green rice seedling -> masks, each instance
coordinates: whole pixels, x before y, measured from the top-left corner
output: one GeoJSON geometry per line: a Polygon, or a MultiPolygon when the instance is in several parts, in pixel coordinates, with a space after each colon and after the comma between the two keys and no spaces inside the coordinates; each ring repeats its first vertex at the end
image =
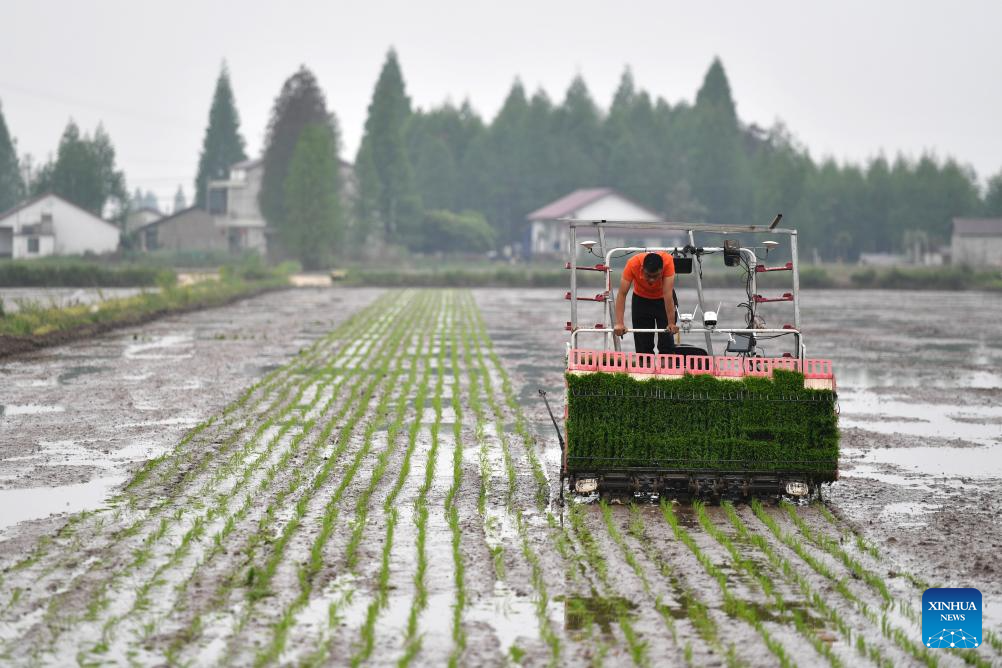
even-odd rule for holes
{"type": "MultiPolygon", "coordinates": [[[[649,596],[654,596],[654,592],[646,573],[638,561],[636,556],[615,524],[610,506],[604,500],[599,504],[605,526],[610,537],[620,549],[627,563],[640,580],[645,593],[649,596]]],[[[674,622],[669,610],[662,604],[659,597],[655,597],[655,608],[661,616],[673,639],[677,641],[677,633],[674,622]]]]}
{"type": "Polygon", "coordinates": [[[851,592],[844,580],[839,579],[827,568],[807,552],[800,541],[795,537],[782,531],[774,519],[767,513],[756,499],[752,504],[753,511],[775,536],[790,547],[817,572],[833,582],[836,590],[848,601],[855,604],[863,615],[873,624],[879,624],[883,635],[894,642],[897,646],[925,665],[931,668],[938,665],[938,659],[924,647],[914,642],[900,629],[890,624],[885,615],[879,616],[857,596],[851,592]]]}
{"type": "MultiPolygon", "coordinates": [[[[347,445],[348,439],[369,403],[370,398],[380,384],[392,385],[392,378],[387,373],[391,353],[396,350],[406,329],[411,323],[406,319],[395,321],[394,334],[383,342],[383,351],[377,361],[376,374],[358,377],[351,389],[351,395],[336,415],[330,417],[308,457],[304,468],[308,470],[320,457],[320,445],[326,443],[334,427],[353,406],[358,406],[342,427],[332,452],[312,485],[316,490],[330,474],[347,445]]],[[[274,508],[288,495],[294,492],[299,486],[303,469],[299,469],[287,487],[280,492],[279,496],[269,507],[248,547],[248,557],[252,558],[255,548],[254,536],[262,536],[271,534],[269,525],[274,514],[274,508]]],[[[276,550],[258,573],[247,592],[252,605],[248,607],[248,616],[253,607],[253,602],[259,599],[261,593],[267,591],[264,587],[275,570],[269,568],[269,562],[276,563],[287,541],[274,543],[276,550]]],[[[221,605],[236,582],[231,576],[212,598],[216,605],[221,605]]],[[[326,506],[322,530],[326,537],[330,534],[336,504],[326,506]]],[[[283,466],[284,458],[271,468],[261,484],[266,486],[277,470],[283,466]]],[[[345,474],[347,480],[351,479],[361,460],[358,456],[345,474]]],[[[293,526],[286,526],[284,531],[289,535],[299,526],[297,521],[293,526]]],[[[309,430],[305,430],[296,438],[301,441],[309,430]]],[[[297,506],[298,513],[306,506],[297,506]]]]}
{"type": "MultiPolygon", "coordinates": [[[[326,466],[314,480],[308,496],[304,496],[296,506],[296,511],[292,519],[287,522],[270,557],[265,563],[263,576],[249,594],[255,600],[260,597],[259,592],[267,592],[267,586],[284,556],[284,549],[293,534],[298,528],[306,509],[306,499],[318,490],[330,469],[326,466]]],[[[322,544],[330,534],[339,510],[339,501],[348,485],[353,479],[363,460],[371,448],[374,423],[370,423],[367,432],[368,438],[363,438],[363,445],[344,473],[341,483],[326,505],[322,523],[322,528],[314,544],[322,544]]],[[[368,407],[368,402],[364,400],[349,421],[349,427],[342,431],[343,435],[350,434],[357,422],[368,407]]],[[[377,415],[384,413],[392,396],[392,392],[385,392],[381,397],[375,411],[377,415]]],[[[283,494],[291,494],[298,486],[301,478],[296,475],[285,490],[283,494]]],[[[394,387],[397,373],[388,375],[389,387],[394,387]]],[[[369,398],[376,388],[376,384],[372,384],[368,393],[369,398]]],[[[402,363],[402,358],[398,358],[397,367],[402,363]]],[[[316,554],[315,547],[312,554],[316,554]]]]}
{"type": "MultiPolygon", "coordinates": [[[[389,593],[390,559],[395,529],[399,516],[394,504],[409,474],[411,458],[416,445],[429,384],[429,367],[425,365],[415,399],[416,418],[412,423],[404,456],[404,460],[394,485],[383,504],[383,510],[387,517],[387,527],[383,547],[377,585],[377,595],[367,608],[365,621],[360,631],[361,639],[361,648],[352,658],[352,662],[357,664],[369,658],[374,647],[375,637],[375,625],[380,611],[388,605],[389,593]]],[[[408,385],[399,403],[396,418],[388,432],[388,442],[393,443],[402,427],[402,420],[413,380],[417,373],[417,360],[413,359],[411,364],[408,385]]],[[[426,339],[423,333],[416,349],[423,350],[426,344],[426,339]]]]}
{"type": "MultiPolygon", "coordinates": [[[[697,501],[694,505],[698,521],[705,531],[727,550],[736,566],[750,575],[759,585],[764,593],[773,600],[774,607],[782,614],[787,610],[786,602],[767,574],[761,571],[753,561],[742,557],[733,541],[717,526],[712,522],[703,504],[697,501]]],[[[789,614],[797,630],[814,648],[819,654],[825,657],[833,668],[838,668],[843,665],[842,661],[833,651],[829,644],[821,640],[815,632],[809,627],[801,612],[793,608],[789,614]]]]}
{"type": "Polygon", "coordinates": [[[737,599],[731,592],[727,584],[726,574],[702,551],[671,509],[670,504],[663,499],[660,506],[663,515],[671,527],[676,538],[686,545],[707,573],[716,580],[724,598],[724,610],[730,616],[744,620],[756,630],[770,651],[782,666],[791,666],[795,663],[787,655],[784,646],[770,634],[759,617],[758,613],[744,601],[737,599]]]}
{"type": "Polygon", "coordinates": [[[462,471],[463,449],[462,430],[463,414],[459,395],[460,383],[458,352],[458,336],[455,330],[455,306],[453,303],[451,316],[450,359],[453,372],[452,397],[452,407],[455,418],[453,425],[453,474],[452,483],[445,499],[445,506],[447,518],[450,528],[454,570],[454,582],[456,590],[456,598],[453,606],[452,635],[454,646],[449,658],[450,668],[456,668],[466,647],[467,637],[462,625],[463,611],[466,606],[465,566],[461,548],[462,535],[459,522],[459,509],[455,501],[462,483],[462,471]]]}
{"type": "MultiPolygon", "coordinates": [[[[782,571],[786,579],[796,584],[805,598],[811,602],[813,608],[821,612],[842,634],[848,643],[852,641],[853,631],[836,608],[832,607],[823,596],[812,588],[807,578],[795,568],[789,560],[779,554],[761,534],[749,531],[731,503],[724,503],[723,507],[731,523],[735,528],[740,539],[753,545],[763,552],[773,566],[782,571]]],[[[889,668],[892,664],[880,651],[876,646],[868,645],[863,635],[857,635],[855,646],[861,656],[869,659],[882,668],[889,668]]]]}
{"type": "MultiPolygon", "coordinates": [[[[585,524],[582,508],[576,504],[571,504],[568,515],[574,534],[583,548],[585,559],[600,580],[607,591],[611,590],[605,557],[598,545],[596,540],[585,524]]],[[[626,640],[628,650],[635,665],[642,666],[650,666],[650,658],[647,653],[647,643],[639,638],[629,619],[628,611],[620,599],[612,596],[611,601],[616,613],[618,624],[626,640]]]]}
{"type": "Polygon", "coordinates": [[[426,460],[424,480],[418,491],[418,495],[415,502],[416,548],[417,561],[414,577],[415,596],[409,613],[405,636],[405,652],[397,664],[403,666],[409,665],[420,649],[420,638],[417,632],[418,617],[427,605],[427,586],[425,575],[427,568],[427,553],[426,549],[428,508],[427,503],[427,496],[432,484],[435,472],[437,454],[439,446],[439,431],[442,419],[442,403],[444,347],[440,345],[436,377],[435,392],[432,401],[436,417],[430,428],[431,436],[431,443],[426,460]]]}
{"type": "MultiPolygon", "coordinates": [[[[144,544],[148,546],[158,541],[166,534],[167,528],[167,519],[162,517],[158,528],[144,539],[144,544]]],[[[196,523],[194,532],[190,532],[185,538],[181,546],[182,553],[192,539],[198,537],[202,524],[196,523]]],[[[175,522],[179,521],[183,515],[184,509],[180,508],[175,511],[173,518],[175,522]]],[[[180,552],[176,551],[167,565],[175,564],[179,557],[180,552]]],[[[134,565],[139,566],[145,561],[144,556],[142,553],[134,565]]],[[[210,510],[206,517],[211,518],[213,510],[210,510]]],[[[197,507],[202,504],[192,504],[197,507]]]]}
{"type": "Polygon", "coordinates": [[[813,530],[806,524],[797,511],[797,507],[785,500],[782,505],[793,523],[798,529],[810,542],[841,561],[854,575],[867,583],[882,597],[885,603],[892,603],[892,597],[883,579],[875,573],[866,569],[854,558],[836,541],[824,534],[813,530]]]}
{"type": "Polygon", "coordinates": [[[688,375],[678,379],[637,380],[626,374],[601,373],[567,374],[568,394],[567,444],[569,470],[648,465],[652,461],[671,463],[673,468],[727,470],[737,467],[749,471],[765,472],[788,468],[790,460],[798,462],[798,468],[810,473],[818,481],[833,480],[838,462],[838,431],[834,392],[804,388],[801,373],[777,371],[772,378],[745,377],[739,380],[718,379],[708,375],[688,375]]]}
{"type": "Polygon", "coordinates": [[[491,480],[491,467],[489,457],[489,450],[484,427],[486,422],[485,413],[480,400],[480,390],[479,369],[474,368],[470,355],[472,337],[467,323],[464,323],[462,340],[464,364],[467,373],[468,385],[467,397],[471,408],[476,418],[474,429],[475,435],[475,440],[478,445],[478,458],[480,481],[477,506],[479,514],[482,518],[486,516],[486,503],[490,492],[491,480]]]}
{"type": "Polygon", "coordinates": [[[6,606],[5,611],[9,610],[17,604],[21,597],[23,593],[23,589],[19,587],[14,587],[10,593],[10,597],[6,606]]]}

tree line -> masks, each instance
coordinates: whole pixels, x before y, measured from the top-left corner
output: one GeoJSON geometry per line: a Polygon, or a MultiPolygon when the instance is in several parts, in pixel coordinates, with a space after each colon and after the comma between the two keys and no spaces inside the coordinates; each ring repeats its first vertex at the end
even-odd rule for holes
{"type": "MultiPolygon", "coordinates": [[[[339,125],[314,74],[304,66],[287,79],[273,104],[264,147],[260,208],[283,251],[313,268],[331,263],[347,242],[387,250],[478,252],[518,247],[526,239],[527,213],[577,188],[609,186],[671,220],[733,224],[767,223],[780,211],[802,234],[802,248],[826,260],[855,260],[862,252],[896,252],[920,243],[927,247],[948,242],[953,216],[1002,216],[1002,170],[990,179],[983,195],[974,171],[953,159],[924,154],[918,158],[877,156],[861,164],[816,158],[780,123],[766,129],[740,120],[722,62],[713,61],[693,101],[671,104],[639,88],[627,68],[607,111],[596,103],[582,77],[576,77],[558,102],[541,89],[531,93],[516,79],[494,119],[484,119],[466,102],[416,110],[410,102],[397,53],[389,50],[370,100],[363,137],[353,165],[342,160],[339,125]]],[[[151,205],[149,193],[129,197],[109,136],[100,125],[89,135],[69,121],[54,158],[37,167],[18,153],[0,111],[0,211],[30,195],[53,191],[95,213],[122,219],[130,208],[151,205]]],[[[195,206],[206,207],[207,181],[225,177],[231,165],[248,158],[228,71],[224,64],[215,86],[194,186],[195,206]]],[[[186,202],[180,187],[174,205],[186,202]]]]}

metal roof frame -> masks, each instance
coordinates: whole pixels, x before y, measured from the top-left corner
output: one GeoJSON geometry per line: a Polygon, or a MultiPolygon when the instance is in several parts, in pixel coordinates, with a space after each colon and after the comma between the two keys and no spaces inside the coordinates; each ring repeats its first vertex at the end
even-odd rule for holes
{"type": "Polygon", "coordinates": [[[588,227],[603,228],[626,228],[689,232],[700,232],[722,234],[751,233],[790,235],[797,235],[797,230],[786,228],[778,228],[770,229],[768,225],[758,225],[736,226],[700,223],[641,220],[597,220],[562,218],[557,221],[567,223],[572,228],[588,227]]]}

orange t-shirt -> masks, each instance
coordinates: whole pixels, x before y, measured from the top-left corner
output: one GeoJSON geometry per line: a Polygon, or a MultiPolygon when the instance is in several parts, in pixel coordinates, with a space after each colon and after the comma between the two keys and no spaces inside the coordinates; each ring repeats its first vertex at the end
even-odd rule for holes
{"type": "Polygon", "coordinates": [[[668,276],[673,276],[675,272],[673,258],[669,253],[662,251],[658,253],[663,261],[663,273],[662,278],[656,281],[654,285],[649,284],[644,278],[642,269],[643,261],[647,253],[639,253],[629,259],[623,271],[623,276],[632,282],[634,294],[640,297],[650,299],[663,299],[663,277],[668,276]]]}

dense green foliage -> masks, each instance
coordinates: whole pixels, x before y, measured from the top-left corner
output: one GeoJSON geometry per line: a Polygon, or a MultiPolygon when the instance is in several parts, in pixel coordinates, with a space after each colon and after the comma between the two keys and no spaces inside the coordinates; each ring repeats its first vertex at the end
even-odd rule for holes
{"type": "Polygon", "coordinates": [[[247,159],[244,140],[239,131],[239,119],[230,82],[228,70],[224,65],[217,81],[209,116],[209,121],[203,141],[195,184],[195,204],[203,209],[206,205],[206,185],[209,180],[225,178],[233,164],[247,159]]]}
{"type": "Polygon", "coordinates": [[[776,371],[773,379],[748,377],[737,380],[722,380],[706,375],[688,375],[679,379],[638,380],[621,373],[568,374],[568,416],[567,423],[568,469],[581,471],[652,465],[668,469],[695,469],[749,471],[795,470],[812,472],[819,479],[833,479],[838,459],[838,431],[834,395],[832,391],[804,389],[800,373],[776,371]]]}
{"type": "MultiPolygon", "coordinates": [[[[629,70],[625,71],[608,112],[599,109],[582,78],[576,77],[558,104],[540,89],[530,96],[517,79],[496,117],[485,124],[466,103],[410,112],[398,64],[392,53],[383,74],[392,73],[392,94],[378,107],[380,85],[370,110],[366,146],[385,145],[386,162],[377,162],[364,146],[357,161],[362,197],[361,217],[372,224],[386,212],[386,197],[380,214],[373,203],[379,199],[377,172],[392,164],[405,181],[409,166],[418,196],[427,208],[480,211],[495,230],[498,247],[526,242],[527,213],[578,188],[609,186],[670,219],[722,223],[767,223],[780,211],[789,225],[801,231],[801,253],[809,259],[855,261],[861,252],[890,252],[948,244],[953,216],[1002,215],[1002,174],[994,178],[983,201],[974,172],[966,166],[928,154],[916,158],[877,156],[861,165],[814,158],[780,122],[768,129],[740,121],[722,62],[714,60],[694,101],[672,104],[638,89],[629,70]],[[397,132],[402,117],[406,117],[406,155],[400,154],[397,132]]],[[[392,202],[415,201],[407,185],[392,202]]]]}
{"type": "MultiPolygon", "coordinates": [[[[359,184],[358,213],[366,232],[379,230],[384,241],[391,243],[403,242],[412,246],[422,241],[423,231],[420,227],[421,202],[416,187],[404,132],[412,112],[396,54],[392,49],[388,54],[376,84],[365,125],[365,130],[356,161],[359,184]]],[[[425,182],[433,181],[436,175],[428,173],[425,182]]],[[[429,170],[437,165],[426,163],[429,170]]]]}
{"type": "Polygon", "coordinates": [[[998,217],[1002,217],[1002,170],[989,180],[985,200],[985,214],[991,216],[998,217]]]}
{"type": "Polygon", "coordinates": [[[1,108],[0,109],[0,212],[4,212],[16,205],[23,195],[23,183],[16,151],[16,146],[9,133],[1,108]]]}
{"type": "Polygon", "coordinates": [[[0,261],[0,286],[7,287],[141,287],[161,284],[167,276],[173,282],[175,273],[171,270],[145,264],[130,264],[118,265],[90,262],[84,260],[69,258],[40,258],[42,259],[0,261]]]}
{"type": "Polygon", "coordinates": [[[422,234],[416,238],[415,248],[427,252],[477,253],[487,251],[494,247],[495,233],[484,217],[477,212],[469,211],[458,214],[443,210],[427,210],[422,219],[422,234]]]}
{"type": "MultiPolygon", "coordinates": [[[[304,66],[284,82],[282,89],[273,106],[265,144],[262,181],[259,202],[262,213],[269,224],[280,231],[285,224],[289,210],[286,198],[286,183],[295,151],[305,128],[312,125],[327,125],[333,139],[334,158],[336,159],[340,140],[335,116],[328,111],[324,94],[314,74],[304,66]]],[[[329,187],[336,189],[338,183],[332,182],[329,187]]]]}
{"type": "Polygon", "coordinates": [[[328,124],[313,124],[305,127],[302,131],[290,164],[285,183],[285,195],[286,211],[283,225],[279,230],[285,248],[302,261],[307,269],[319,268],[328,262],[342,237],[344,223],[339,198],[336,139],[328,124]]]}
{"type": "Polygon", "coordinates": [[[108,205],[113,207],[112,215],[119,218],[129,206],[124,174],[115,166],[115,150],[108,135],[100,123],[92,135],[82,134],[74,121],[70,120],[62,136],[55,160],[45,164],[34,177],[31,188],[33,194],[38,195],[52,192],[98,216],[103,216],[108,205]]]}
{"type": "MultiPolygon", "coordinates": [[[[567,271],[543,266],[512,266],[485,261],[478,264],[454,263],[430,267],[396,268],[391,272],[370,269],[365,266],[351,267],[347,269],[347,282],[353,285],[431,287],[556,287],[566,289],[569,278],[567,271]]],[[[842,266],[805,266],[800,269],[800,288],[820,289],[827,288],[843,289],[852,288],[907,290],[1002,290],[1002,273],[987,271],[977,271],[966,267],[908,268],[875,269],[842,266]]],[[[703,275],[703,287],[731,287],[735,285],[733,275],[720,272],[708,272],[703,275]]],[[[583,272],[578,277],[580,289],[602,288],[601,276],[583,272]]],[[[182,262],[186,267],[197,265],[182,262]]]]}

